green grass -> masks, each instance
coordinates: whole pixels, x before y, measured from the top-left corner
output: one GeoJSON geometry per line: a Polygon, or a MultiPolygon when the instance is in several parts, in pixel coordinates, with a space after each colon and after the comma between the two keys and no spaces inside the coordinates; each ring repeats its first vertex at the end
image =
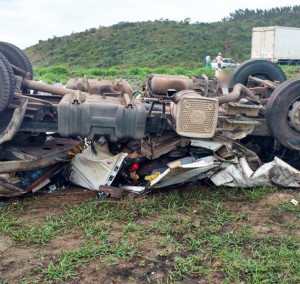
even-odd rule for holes
{"type": "MultiPolygon", "coordinates": [[[[62,204],[57,207],[63,214],[45,217],[41,222],[27,221],[21,218],[25,215],[33,214],[44,207],[42,197],[13,202],[0,207],[0,235],[11,239],[15,246],[37,248],[39,252],[34,256],[40,264],[25,273],[20,283],[44,282],[49,283],[68,283],[73,280],[80,281],[82,273],[90,263],[99,262],[100,269],[113,269],[125,264],[134,263],[134,266],[146,272],[138,279],[130,270],[126,270],[129,275],[124,277],[138,283],[175,283],[184,279],[203,278],[208,282],[217,279],[224,283],[298,283],[300,279],[300,261],[299,222],[290,220],[300,217],[299,208],[287,202],[276,204],[259,205],[262,200],[277,191],[275,188],[259,188],[252,190],[226,189],[210,189],[200,190],[195,187],[187,190],[176,190],[166,193],[160,193],[144,198],[133,199],[128,196],[120,201],[110,199],[79,204],[62,204]],[[281,230],[280,234],[260,233],[253,228],[251,211],[244,212],[238,206],[246,203],[250,206],[257,206],[264,217],[269,216],[268,222],[264,221],[265,226],[277,226],[281,230]],[[53,240],[67,235],[75,236],[82,242],[80,246],[52,253],[49,248],[53,240]],[[153,281],[151,272],[159,270],[162,277],[153,281]],[[273,215],[285,216],[278,224],[274,221],[273,215]]],[[[287,190],[286,194],[298,194],[300,193],[287,190]]],[[[49,213],[54,209],[49,206],[49,213]]]]}
{"type": "MultiPolygon", "coordinates": [[[[59,66],[55,66],[44,68],[34,68],[34,80],[42,80],[43,82],[52,84],[55,83],[59,83],[66,84],[70,78],[76,78],[81,77],[85,75],[90,79],[95,79],[99,78],[112,80],[118,78],[126,79],[135,89],[139,86],[144,82],[145,82],[148,76],[153,73],[164,74],[178,75],[193,76],[199,76],[203,74],[212,77],[214,76],[214,70],[205,68],[189,69],[181,67],[177,67],[171,68],[167,67],[155,68],[147,68],[137,67],[118,69],[114,68],[104,69],[97,68],[89,69],[71,69],[66,67],[62,65],[57,65],[59,66]]],[[[280,66],[286,74],[288,79],[300,76],[300,67],[291,66],[280,66]]],[[[227,70],[230,72],[232,70],[227,70]]]]}
{"type": "MultiPolygon", "coordinates": [[[[102,258],[106,256],[113,256],[114,259],[126,261],[132,259],[137,253],[136,247],[131,243],[124,239],[120,239],[122,240],[115,242],[105,241],[98,244],[91,242],[87,243],[85,247],[58,255],[55,259],[48,264],[48,266],[41,270],[47,280],[56,280],[61,281],[70,279],[78,279],[78,276],[76,272],[76,268],[83,265],[87,263],[92,259],[101,257],[102,258]]],[[[113,260],[108,258],[107,258],[108,264],[113,260]]]]}
{"type": "Polygon", "coordinates": [[[131,83],[135,84],[139,84],[146,80],[147,76],[153,73],[164,74],[180,75],[193,76],[198,76],[204,74],[210,76],[214,76],[214,72],[212,69],[200,68],[196,69],[174,68],[163,67],[159,68],[149,68],[135,67],[123,69],[118,69],[114,68],[104,69],[97,68],[89,69],[70,69],[64,66],[60,65],[61,66],[54,66],[46,68],[34,68],[35,80],[41,80],[47,83],[61,83],[65,84],[71,78],[77,78],[85,75],[91,79],[96,78],[109,79],[111,80],[117,78],[127,79],[131,83]]]}
{"type": "Polygon", "coordinates": [[[286,75],[288,79],[294,78],[296,77],[300,77],[300,66],[279,66],[282,68],[286,75]]]}

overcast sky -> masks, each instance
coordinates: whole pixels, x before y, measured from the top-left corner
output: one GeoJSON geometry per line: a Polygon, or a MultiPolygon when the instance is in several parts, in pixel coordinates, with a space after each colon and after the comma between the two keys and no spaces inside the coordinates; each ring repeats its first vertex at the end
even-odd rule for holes
{"type": "Polygon", "coordinates": [[[274,7],[300,5],[300,1],[286,0],[285,1],[279,0],[266,1],[260,0],[190,0],[120,0],[55,0],[0,0],[0,41],[6,41],[23,48],[36,44],[40,40],[46,40],[55,36],[69,35],[73,32],[79,32],[90,28],[102,26],[109,26],[122,21],[143,21],[160,19],[160,18],[180,21],[186,18],[191,18],[192,22],[213,22],[218,21],[227,16],[232,12],[238,9],[268,9],[274,7]]]}

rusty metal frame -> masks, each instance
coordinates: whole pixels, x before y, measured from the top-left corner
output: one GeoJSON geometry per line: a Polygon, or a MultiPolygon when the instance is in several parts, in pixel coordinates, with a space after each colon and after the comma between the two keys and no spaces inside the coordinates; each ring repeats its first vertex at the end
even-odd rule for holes
{"type": "Polygon", "coordinates": [[[5,173],[38,169],[46,166],[54,164],[61,161],[68,161],[70,158],[69,152],[75,147],[79,145],[81,142],[76,140],[70,139],[48,137],[44,145],[40,147],[16,147],[12,145],[6,146],[4,149],[4,159],[7,161],[0,161],[0,173],[5,173]]]}
{"type": "Polygon", "coordinates": [[[28,100],[26,99],[22,99],[20,104],[14,111],[11,119],[5,130],[0,134],[0,145],[4,143],[5,142],[10,141],[16,134],[19,130],[23,121],[23,120],[26,110],[28,102],[28,100]]]}

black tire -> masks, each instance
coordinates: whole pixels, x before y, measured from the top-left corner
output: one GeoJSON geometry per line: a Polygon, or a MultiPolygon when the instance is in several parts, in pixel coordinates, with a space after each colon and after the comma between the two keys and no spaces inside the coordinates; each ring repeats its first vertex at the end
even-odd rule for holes
{"type": "Polygon", "coordinates": [[[289,60],[288,66],[296,66],[300,64],[300,60],[291,60],[290,62],[289,60]]]}
{"type": "MultiPolygon", "coordinates": [[[[14,45],[6,42],[1,42],[0,40],[0,52],[2,52],[10,63],[26,71],[31,73],[31,78],[29,79],[33,79],[33,70],[32,65],[28,58],[23,51],[14,45]]],[[[22,76],[16,70],[14,74],[22,76]]]]}
{"type": "Polygon", "coordinates": [[[276,140],[281,144],[291,149],[300,151],[300,130],[299,132],[294,129],[289,125],[288,120],[287,113],[291,104],[299,98],[300,100],[300,78],[296,78],[287,81],[283,83],[277,88],[274,91],[271,95],[267,105],[266,114],[266,118],[268,127],[271,133],[276,140]]]}
{"type": "Polygon", "coordinates": [[[251,59],[246,61],[241,64],[234,70],[234,74],[231,81],[231,87],[238,83],[242,84],[249,87],[254,87],[248,82],[248,78],[250,75],[256,77],[272,81],[277,81],[282,82],[286,81],[286,75],[278,65],[266,60],[260,59],[251,59]]]}
{"type": "Polygon", "coordinates": [[[10,64],[6,58],[1,52],[0,54],[0,113],[4,110],[11,101],[13,97],[15,88],[15,76],[13,72],[12,68],[10,64]]]}

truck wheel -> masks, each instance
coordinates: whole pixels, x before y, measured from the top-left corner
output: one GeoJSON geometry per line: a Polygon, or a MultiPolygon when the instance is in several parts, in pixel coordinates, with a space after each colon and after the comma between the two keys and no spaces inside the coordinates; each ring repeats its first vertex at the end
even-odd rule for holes
{"type": "Polygon", "coordinates": [[[15,85],[15,77],[12,68],[10,64],[6,58],[1,52],[0,54],[0,113],[4,110],[11,101],[13,97],[14,93],[15,85]]]}
{"type": "Polygon", "coordinates": [[[292,79],[283,83],[277,88],[274,91],[271,95],[267,105],[266,114],[266,118],[268,127],[273,136],[278,142],[287,147],[294,150],[300,150],[300,78],[295,78],[297,79],[292,79]]]}
{"type": "Polygon", "coordinates": [[[231,80],[231,87],[238,83],[240,83],[248,87],[252,87],[256,86],[252,83],[248,82],[248,77],[250,76],[259,77],[257,78],[273,81],[277,81],[282,82],[286,81],[286,75],[279,66],[269,61],[260,59],[251,59],[244,62],[240,65],[234,70],[234,74],[231,80]]]}
{"type": "Polygon", "coordinates": [[[288,66],[294,66],[299,65],[299,61],[297,60],[291,60],[290,62],[289,60],[288,66]]]}
{"type": "MultiPolygon", "coordinates": [[[[10,63],[26,71],[31,73],[31,78],[29,79],[33,79],[33,72],[32,65],[28,58],[22,50],[12,44],[5,42],[0,42],[0,52],[2,52],[10,63]]],[[[15,74],[17,75],[21,75],[16,70],[15,74]]]]}

